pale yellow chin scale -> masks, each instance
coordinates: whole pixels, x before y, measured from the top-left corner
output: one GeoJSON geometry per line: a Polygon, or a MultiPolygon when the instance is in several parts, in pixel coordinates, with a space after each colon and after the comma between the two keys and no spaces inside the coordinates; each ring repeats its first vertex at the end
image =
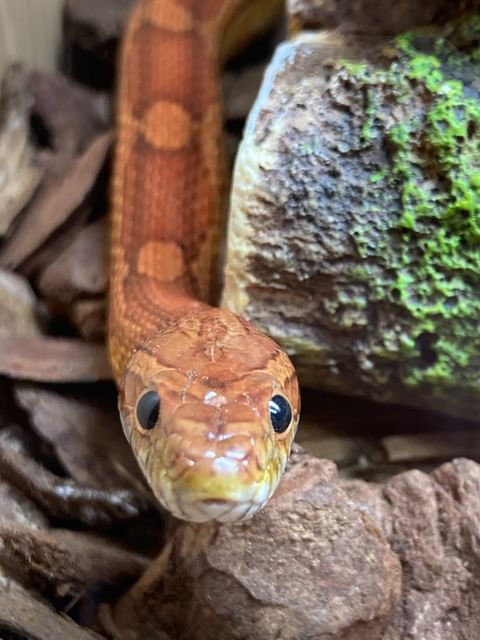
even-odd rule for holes
{"type": "Polygon", "coordinates": [[[244,485],[235,482],[234,478],[228,477],[204,478],[198,477],[194,486],[189,486],[182,482],[176,483],[171,481],[166,474],[162,474],[162,481],[157,483],[152,487],[157,498],[164,508],[180,519],[199,523],[211,521],[226,522],[233,522],[247,519],[253,516],[265,506],[277,487],[281,474],[266,474],[262,481],[244,485]]]}

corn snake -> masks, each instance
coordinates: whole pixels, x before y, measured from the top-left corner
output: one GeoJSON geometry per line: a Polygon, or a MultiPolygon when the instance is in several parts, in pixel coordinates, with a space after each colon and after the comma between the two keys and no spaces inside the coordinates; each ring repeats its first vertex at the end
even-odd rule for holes
{"type": "Polygon", "coordinates": [[[199,522],[208,520],[231,521],[251,516],[265,504],[275,490],[285,466],[298,423],[300,405],[298,384],[292,363],[276,343],[246,321],[225,310],[210,306],[222,194],[225,185],[222,152],[222,121],[218,63],[264,25],[278,9],[278,0],[139,0],[129,20],[121,54],[117,125],[118,133],[114,165],[110,295],[108,340],[110,359],[119,390],[119,409],[124,432],[157,500],[178,518],[199,522]]]}

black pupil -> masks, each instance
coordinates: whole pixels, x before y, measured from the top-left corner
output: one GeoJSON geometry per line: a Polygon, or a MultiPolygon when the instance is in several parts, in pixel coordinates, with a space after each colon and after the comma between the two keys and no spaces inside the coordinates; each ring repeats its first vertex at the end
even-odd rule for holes
{"type": "Polygon", "coordinates": [[[284,432],[288,427],[291,421],[292,415],[292,411],[289,402],[282,395],[274,395],[269,403],[269,408],[271,421],[274,431],[278,433],[284,432]]]}
{"type": "Polygon", "coordinates": [[[160,399],[158,393],[155,391],[148,391],[138,400],[136,413],[138,421],[144,429],[152,429],[155,425],[158,419],[160,411],[160,399]]]}

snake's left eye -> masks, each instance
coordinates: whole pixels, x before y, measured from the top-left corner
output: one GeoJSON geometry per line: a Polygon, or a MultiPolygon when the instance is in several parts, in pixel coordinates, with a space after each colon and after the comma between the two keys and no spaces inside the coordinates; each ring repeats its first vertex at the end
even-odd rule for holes
{"type": "Polygon", "coordinates": [[[283,433],[289,427],[292,417],[292,410],[289,402],[283,395],[275,395],[269,402],[270,417],[273,428],[276,433],[283,433]]]}
{"type": "Polygon", "coordinates": [[[137,403],[136,412],[137,419],[142,428],[150,430],[156,425],[160,412],[160,397],[156,391],[151,390],[143,394],[139,399],[137,403]]]}

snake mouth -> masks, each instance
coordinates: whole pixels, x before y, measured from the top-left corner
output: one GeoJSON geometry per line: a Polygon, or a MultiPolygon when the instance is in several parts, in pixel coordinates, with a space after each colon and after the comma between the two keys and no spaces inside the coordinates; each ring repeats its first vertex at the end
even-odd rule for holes
{"type": "Polygon", "coordinates": [[[211,521],[224,522],[236,522],[247,519],[255,515],[266,504],[267,500],[262,503],[250,502],[236,502],[227,500],[215,499],[206,499],[193,502],[178,501],[176,505],[169,504],[168,508],[176,517],[180,519],[199,523],[211,521]]]}
{"type": "Polygon", "coordinates": [[[215,489],[210,485],[201,483],[195,487],[189,486],[181,482],[164,482],[156,485],[154,489],[156,496],[160,503],[176,517],[180,519],[198,523],[211,521],[224,522],[231,522],[243,520],[250,518],[263,508],[277,486],[277,482],[267,476],[260,481],[246,486],[234,484],[215,489]]]}

